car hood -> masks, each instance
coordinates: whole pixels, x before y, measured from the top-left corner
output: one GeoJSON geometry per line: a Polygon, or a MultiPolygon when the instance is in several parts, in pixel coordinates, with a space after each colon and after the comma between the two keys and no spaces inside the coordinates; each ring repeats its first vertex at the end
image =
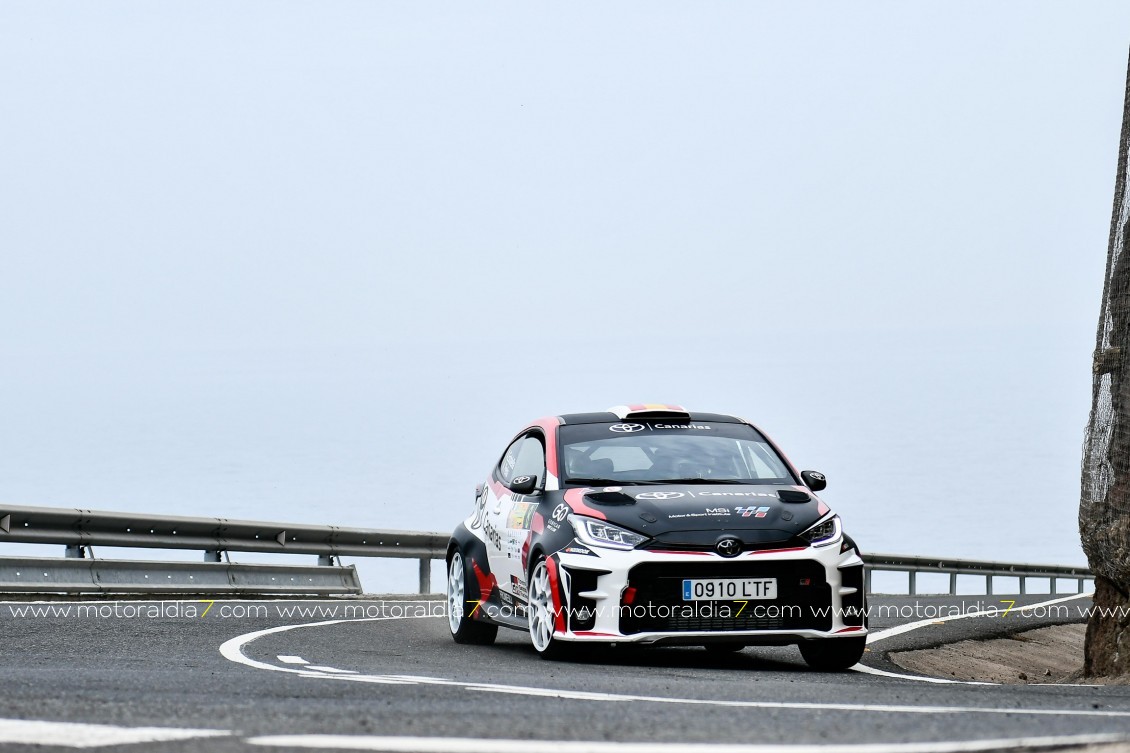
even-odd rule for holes
{"type": "Polygon", "coordinates": [[[583,501],[592,509],[603,514],[609,522],[647,535],[654,540],[648,547],[709,547],[725,534],[735,536],[751,547],[783,546],[797,542],[796,536],[814,524],[828,512],[828,507],[806,488],[798,486],[689,484],[683,485],[607,487],[586,490],[583,501]]]}

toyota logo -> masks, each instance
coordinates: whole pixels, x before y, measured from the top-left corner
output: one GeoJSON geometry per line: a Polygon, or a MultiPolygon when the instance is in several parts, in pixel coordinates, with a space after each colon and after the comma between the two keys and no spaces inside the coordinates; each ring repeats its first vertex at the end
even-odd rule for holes
{"type": "Polygon", "coordinates": [[[742,548],[742,544],[737,538],[727,537],[718,541],[715,546],[717,553],[724,557],[733,557],[740,553],[742,548]]]}
{"type": "Polygon", "coordinates": [[[647,428],[643,425],[634,423],[620,423],[609,426],[610,431],[620,433],[633,433],[641,431],[647,428]]]}
{"type": "Polygon", "coordinates": [[[684,493],[678,492],[646,492],[636,495],[636,499],[653,500],[666,500],[680,498],[684,496],[684,493]]]}

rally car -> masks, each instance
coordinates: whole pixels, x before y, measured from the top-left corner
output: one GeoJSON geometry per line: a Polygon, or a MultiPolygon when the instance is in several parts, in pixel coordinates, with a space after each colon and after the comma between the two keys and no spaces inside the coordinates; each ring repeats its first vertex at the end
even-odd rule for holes
{"type": "Polygon", "coordinates": [[[477,492],[472,513],[453,533],[446,556],[449,627],[456,643],[492,644],[500,626],[528,631],[535,650],[545,658],[560,658],[579,643],[692,644],[716,651],[735,651],[750,645],[797,644],[810,667],[834,671],[854,665],[863,654],[867,631],[863,562],[854,541],[843,533],[840,520],[816,494],[827,486],[823,474],[797,471],[764,433],[737,417],[688,411],[676,405],[615,406],[606,412],[562,415],[535,421],[514,438],[477,492]]]}

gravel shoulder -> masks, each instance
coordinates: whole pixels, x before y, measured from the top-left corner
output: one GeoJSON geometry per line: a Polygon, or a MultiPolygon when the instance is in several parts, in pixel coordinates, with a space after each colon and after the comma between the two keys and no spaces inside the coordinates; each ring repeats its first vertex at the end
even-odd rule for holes
{"type": "Polygon", "coordinates": [[[902,668],[924,675],[954,679],[1014,684],[1057,683],[1078,681],[1083,665],[1083,649],[1086,625],[1079,623],[1044,627],[986,640],[966,640],[927,649],[890,653],[890,659],[902,668]]]}

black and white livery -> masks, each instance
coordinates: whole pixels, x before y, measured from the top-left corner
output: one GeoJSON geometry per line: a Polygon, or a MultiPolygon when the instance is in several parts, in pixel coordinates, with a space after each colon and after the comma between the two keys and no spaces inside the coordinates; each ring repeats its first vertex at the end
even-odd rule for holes
{"type": "Polygon", "coordinates": [[[863,562],[855,543],[843,533],[840,520],[815,494],[827,485],[823,474],[796,470],[765,434],[744,420],[724,415],[689,412],[679,406],[647,404],[615,407],[606,412],[564,415],[535,421],[514,438],[477,492],[472,514],[455,529],[447,552],[447,584],[450,630],[457,643],[490,644],[500,626],[528,631],[537,653],[555,659],[580,642],[701,645],[713,651],[739,650],[748,645],[797,644],[809,666],[827,670],[847,669],[862,657],[867,630],[863,562]]]}

